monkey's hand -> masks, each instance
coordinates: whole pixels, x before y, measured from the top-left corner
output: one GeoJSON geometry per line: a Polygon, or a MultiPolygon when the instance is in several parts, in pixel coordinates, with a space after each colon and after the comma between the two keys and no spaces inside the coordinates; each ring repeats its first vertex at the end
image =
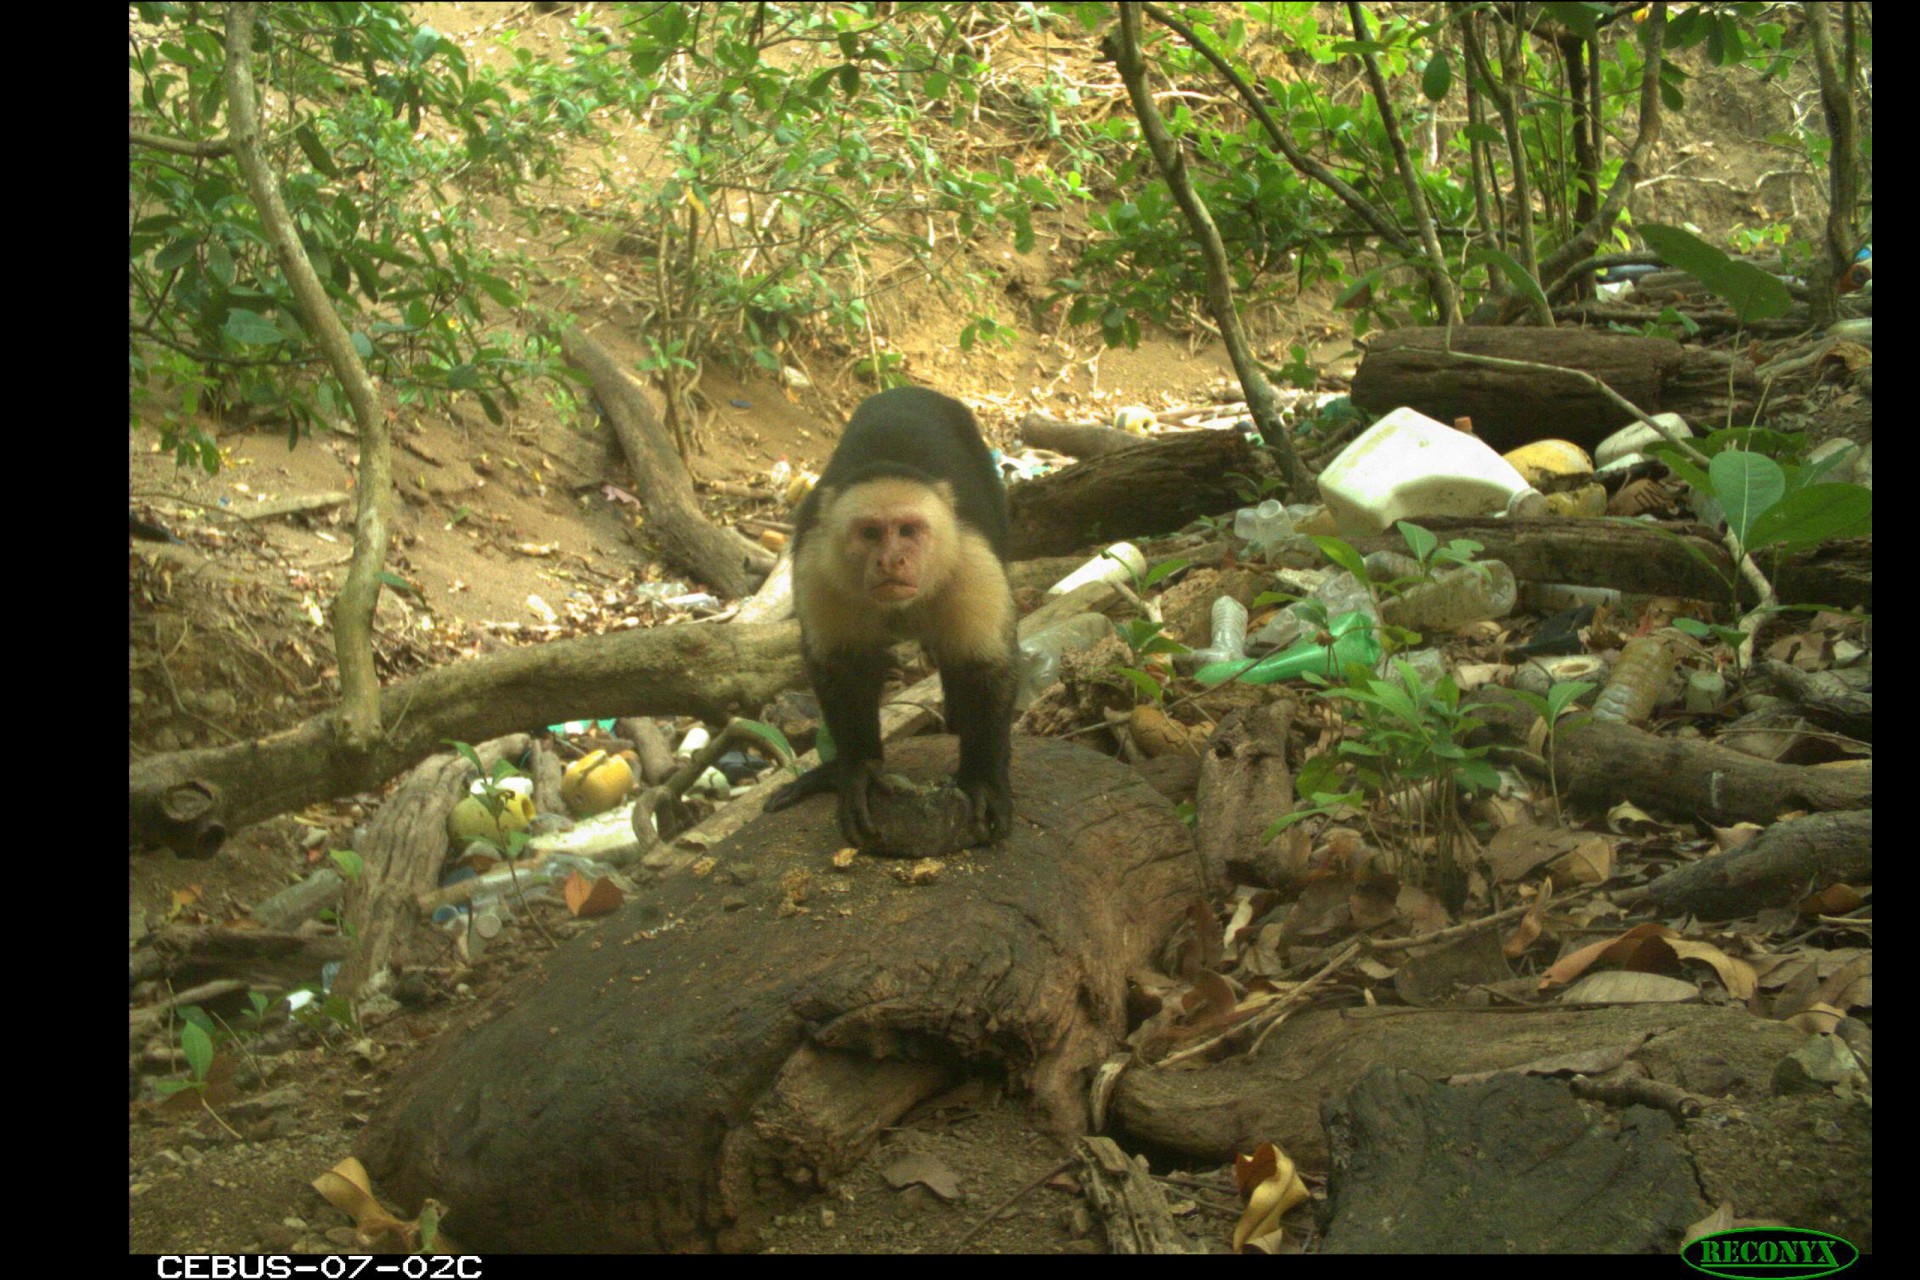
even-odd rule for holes
{"type": "Polygon", "coordinates": [[[883,772],[882,762],[877,760],[856,761],[840,760],[838,821],[843,835],[850,844],[858,848],[870,848],[880,844],[881,836],[871,813],[871,794],[876,788],[884,794],[893,793],[894,785],[883,772]]]}
{"type": "Polygon", "coordinates": [[[1010,789],[1006,783],[989,780],[957,780],[959,787],[968,797],[976,830],[984,832],[989,843],[999,844],[1010,834],[1013,808],[1010,789]]]}

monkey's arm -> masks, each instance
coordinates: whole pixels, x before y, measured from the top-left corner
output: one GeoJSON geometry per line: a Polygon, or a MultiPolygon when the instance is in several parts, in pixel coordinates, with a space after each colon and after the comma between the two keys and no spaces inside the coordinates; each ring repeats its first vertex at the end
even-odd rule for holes
{"type": "MultiPolygon", "coordinates": [[[[1017,680],[1015,665],[1010,658],[951,663],[942,669],[942,686],[949,725],[960,738],[960,760],[955,782],[969,796],[976,825],[996,844],[1011,832],[1010,733],[1017,680]]],[[[1009,631],[1006,648],[1009,655],[1015,652],[1013,634],[1009,631]]]]}
{"type": "Polygon", "coordinates": [[[879,703],[888,667],[886,650],[851,648],[818,655],[809,649],[806,655],[807,672],[836,748],[836,759],[817,767],[780,790],[766,807],[770,810],[784,809],[802,799],[833,787],[839,794],[838,820],[844,837],[856,847],[875,845],[879,837],[870,815],[869,794],[881,771],[883,753],[879,717],[879,703]]]}

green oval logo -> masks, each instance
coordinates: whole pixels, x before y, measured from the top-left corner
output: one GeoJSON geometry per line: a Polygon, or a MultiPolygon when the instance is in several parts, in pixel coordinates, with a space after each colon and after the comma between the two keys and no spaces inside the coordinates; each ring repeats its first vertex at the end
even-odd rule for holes
{"type": "Polygon", "coordinates": [[[1755,1227],[1718,1232],[1692,1241],[1681,1250],[1683,1260],[1700,1272],[1733,1280],[1778,1280],[1782,1277],[1804,1278],[1827,1276],[1846,1269],[1858,1259],[1860,1251],[1843,1238],[1819,1231],[1780,1227],[1755,1227]]]}

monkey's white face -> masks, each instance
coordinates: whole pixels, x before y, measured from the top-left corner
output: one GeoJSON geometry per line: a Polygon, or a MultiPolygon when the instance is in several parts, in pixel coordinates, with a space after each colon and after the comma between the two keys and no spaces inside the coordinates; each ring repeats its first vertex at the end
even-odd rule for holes
{"type": "Polygon", "coordinates": [[[917,504],[904,509],[870,512],[851,522],[849,556],[861,564],[861,580],[868,596],[879,604],[904,605],[920,595],[932,526],[917,504]]]}

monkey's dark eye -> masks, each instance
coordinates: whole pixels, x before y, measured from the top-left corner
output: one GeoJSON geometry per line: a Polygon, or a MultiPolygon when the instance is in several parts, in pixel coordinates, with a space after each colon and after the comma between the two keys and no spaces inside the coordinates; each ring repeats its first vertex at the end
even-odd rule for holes
{"type": "Polygon", "coordinates": [[[885,530],[879,526],[872,524],[859,526],[858,535],[863,541],[870,543],[878,543],[883,539],[885,530]]]}

